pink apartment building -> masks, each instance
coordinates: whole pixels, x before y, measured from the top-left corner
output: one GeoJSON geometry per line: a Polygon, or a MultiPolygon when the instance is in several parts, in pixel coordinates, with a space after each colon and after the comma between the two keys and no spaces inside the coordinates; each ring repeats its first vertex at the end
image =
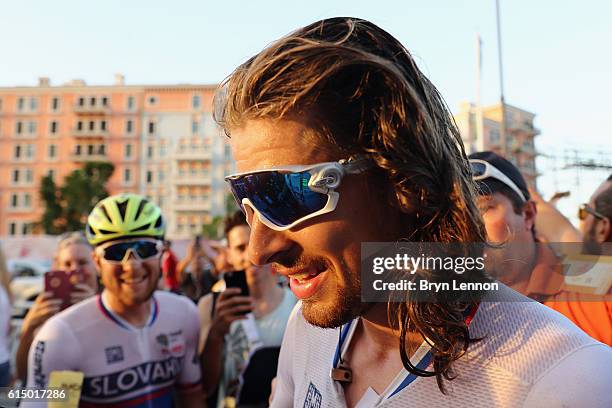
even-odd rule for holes
{"type": "Polygon", "coordinates": [[[194,235],[215,215],[223,215],[227,191],[223,178],[233,167],[226,138],[212,120],[212,99],[216,86],[198,85],[177,85],[145,86],[125,85],[122,76],[118,75],[113,86],[87,86],[83,81],[75,80],[61,86],[51,86],[48,78],[41,78],[37,87],[0,87],[0,235],[16,236],[40,233],[33,226],[41,217],[43,209],[39,195],[40,179],[49,173],[59,185],[64,177],[87,161],[107,161],[115,164],[115,171],[107,187],[111,193],[133,192],[145,195],[159,204],[169,220],[169,237],[182,238],[194,235]]]}

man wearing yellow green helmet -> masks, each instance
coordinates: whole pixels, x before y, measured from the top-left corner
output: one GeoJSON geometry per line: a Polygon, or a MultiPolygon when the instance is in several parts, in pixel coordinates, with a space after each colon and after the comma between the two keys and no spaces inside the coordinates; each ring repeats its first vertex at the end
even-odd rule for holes
{"type": "MultiPolygon", "coordinates": [[[[201,407],[202,400],[200,367],[197,352],[199,324],[197,309],[187,298],[165,292],[155,292],[161,271],[160,265],[165,229],[164,219],[158,206],[142,197],[134,194],[122,194],[109,197],[99,202],[88,217],[86,229],[87,238],[94,247],[94,259],[99,269],[104,289],[101,295],[82,302],[53,317],[43,326],[30,349],[28,369],[28,387],[48,388],[51,372],[67,370],[81,372],[84,376],[80,402],[80,406],[172,407],[177,400],[182,407],[201,407]]],[[[33,402],[24,406],[39,406],[33,402]]]]}

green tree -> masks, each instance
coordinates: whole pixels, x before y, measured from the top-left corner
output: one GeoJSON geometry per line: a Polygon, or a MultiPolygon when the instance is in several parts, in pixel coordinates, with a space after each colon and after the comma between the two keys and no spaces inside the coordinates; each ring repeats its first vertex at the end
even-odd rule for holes
{"type": "MultiPolygon", "coordinates": [[[[202,226],[202,233],[205,239],[211,239],[215,240],[222,239],[224,234],[223,228],[224,228],[222,215],[217,215],[212,218],[211,222],[202,226]]],[[[231,193],[225,196],[225,214],[231,214],[238,210],[238,207],[234,198],[231,193]]]]}
{"type": "Polygon", "coordinates": [[[227,193],[225,199],[225,208],[226,214],[232,214],[239,209],[233,194],[229,193],[227,193]]]}
{"type": "Polygon", "coordinates": [[[219,215],[212,217],[211,222],[202,226],[202,234],[205,239],[217,240],[222,238],[223,232],[223,217],[219,215]]]}
{"type": "Polygon", "coordinates": [[[41,183],[40,195],[45,204],[45,209],[41,222],[44,232],[48,234],[56,234],[71,231],[81,230],[85,227],[86,217],[98,201],[108,196],[108,192],[105,186],[114,171],[113,164],[105,162],[86,162],[82,168],[73,171],[66,177],[62,186],[58,188],[50,177],[44,177],[41,183]]]}
{"type": "Polygon", "coordinates": [[[60,198],[59,195],[59,190],[51,176],[47,175],[41,179],[40,196],[45,204],[45,211],[40,222],[40,225],[47,234],[59,234],[60,230],[58,224],[58,220],[61,219],[62,213],[62,208],[59,202],[60,198]]]}

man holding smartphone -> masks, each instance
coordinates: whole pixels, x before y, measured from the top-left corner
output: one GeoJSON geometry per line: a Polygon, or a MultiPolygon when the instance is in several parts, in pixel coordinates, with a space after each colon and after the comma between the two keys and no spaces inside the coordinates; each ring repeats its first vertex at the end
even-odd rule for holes
{"type": "MultiPolygon", "coordinates": [[[[227,399],[235,399],[239,395],[240,375],[246,368],[250,357],[257,348],[280,347],[286,324],[296,299],[287,288],[279,287],[277,278],[272,272],[269,265],[256,267],[248,259],[246,250],[249,243],[250,229],[242,212],[237,212],[225,219],[225,232],[228,244],[228,259],[234,270],[225,274],[225,290],[219,294],[213,293],[202,298],[198,305],[201,322],[200,348],[202,352],[204,392],[208,395],[213,395],[217,390],[216,406],[223,407],[227,399]]],[[[270,386],[268,382],[261,386],[270,386]]],[[[267,402],[265,397],[262,402],[267,402]]]]}
{"type": "MultiPolygon", "coordinates": [[[[101,295],[85,300],[49,319],[37,335],[30,350],[28,364],[28,387],[47,388],[52,373],[65,370],[82,372],[84,376],[79,406],[125,406],[172,407],[176,395],[182,407],[200,407],[202,402],[200,364],[197,355],[199,325],[196,307],[187,298],[163,291],[155,292],[161,273],[161,259],[165,229],[164,219],[158,206],[136,194],[122,194],[109,197],[99,202],[92,211],[87,220],[86,233],[89,243],[94,246],[94,260],[98,268],[104,288],[101,295]]],[[[31,402],[23,406],[38,406],[47,404],[31,402]]]]}

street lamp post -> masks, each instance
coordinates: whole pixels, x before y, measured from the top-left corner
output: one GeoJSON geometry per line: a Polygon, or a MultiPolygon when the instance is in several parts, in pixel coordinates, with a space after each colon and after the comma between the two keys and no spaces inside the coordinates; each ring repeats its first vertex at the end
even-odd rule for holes
{"type": "Polygon", "coordinates": [[[502,155],[506,156],[506,116],[505,107],[504,88],[503,73],[502,50],[501,30],[500,13],[499,0],[496,0],[496,8],[497,30],[498,54],[499,75],[500,79],[500,94],[501,116],[500,137],[501,151],[502,155]]]}

